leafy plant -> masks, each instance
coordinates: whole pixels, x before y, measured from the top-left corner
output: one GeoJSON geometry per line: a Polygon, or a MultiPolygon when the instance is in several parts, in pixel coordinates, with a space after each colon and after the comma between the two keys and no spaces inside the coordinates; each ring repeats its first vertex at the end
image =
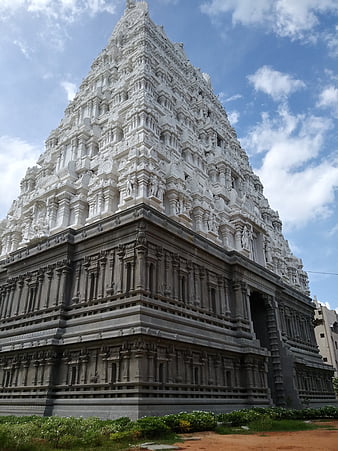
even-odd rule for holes
{"type": "Polygon", "coordinates": [[[30,424],[29,427],[27,424],[18,422],[18,424],[0,424],[0,441],[1,447],[0,449],[4,449],[20,451],[30,451],[35,448],[34,445],[35,438],[39,435],[38,426],[30,424]]]}
{"type": "Polygon", "coordinates": [[[183,412],[176,414],[167,415],[162,418],[165,422],[173,432],[181,433],[186,432],[195,432],[202,431],[211,430],[215,429],[217,423],[215,414],[209,412],[199,411],[195,411],[191,412],[183,412]]]}
{"type": "Polygon", "coordinates": [[[238,426],[246,425],[253,421],[257,420],[262,416],[266,415],[275,420],[306,420],[332,418],[338,418],[338,408],[331,406],[324,406],[324,407],[317,409],[308,408],[299,410],[282,408],[279,407],[263,408],[243,409],[231,412],[217,415],[217,421],[225,425],[238,426]]]}
{"type": "Polygon", "coordinates": [[[142,438],[153,438],[167,435],[170,431],[170,429],[165,422],[162,417],[153,417],[149,416],[151,417],[146,417],[138,419],[135,423],[135,425],[133,429],[140,432],[142,438]]]}
{"type": "Polygon", "coordinates": [[[110,436],[110,440],[117,442],[123,442],[127,441],[129,442],[133,442],[140,439],[141,435],[140,431],[134,430],[130,430],[128,431],[124,431],[112,433],[110,436]]]}
{"type": "Polygon", "coordinates": [[[338,395],[338,377],[334,377],[332,380],[333,388],[336,395],[337,397],[338,395]]]}

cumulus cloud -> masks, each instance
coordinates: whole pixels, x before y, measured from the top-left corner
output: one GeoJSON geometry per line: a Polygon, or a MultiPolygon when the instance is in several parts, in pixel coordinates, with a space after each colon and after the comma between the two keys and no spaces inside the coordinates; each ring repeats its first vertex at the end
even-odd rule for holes
{"type": "Polygon", "coordinates": [[[325,33],[324,36],[324,41],[326,41],[328,48],[330,57],[334,57],[334,58],[338,56],[338,25],[336,25],[334,33],[330,32],[325,33]]]}
{"type": "Polygon", "coordinates": [[[309,39],[313,38],[313,33],[308,33],[315,28],[320,21],[320,15],[324,13],[338,14],[338,5],[336,0],[257,0],[253,1],[249,0],[209,0],[204,2],[201,6],[201,11],[214,18],[221,14],[231,14],[233,23],[235,24],[263,26],[280,36],[286,36],[294,39],[307,37],[309,39]]]}
{"type": "Polygon", "coordinates": [[[338,89],[334,86],[330,85],[323,89],[319,96],[318,103],[317,101],[317,106],[323,108],[327,108],[332,109],[333,113],[338,116],[338,89]]]}
{"type": "Polygon", "coordinates": [[[0,217],[4,217],[6,214],[10,206],[12,201],[19,193],[20,181],[24,176],[28,167],[35,165],[41,150],[19,138],[7,136],[0,136],[0,192],[9,194],[0,196],[0,217]]]}
{"type": "Polygon", "coordinates": [[[201,11],[213,17],[222,13],[232,13],[232,17],[233,23],[251,24],[256,23],[261,23],[268,14],[271,9],[270,0],[258,0],[254,1],[240,0],[212,0],[201,4],[201,11]]]}
{"type": "Polygon", "coordinates": [[[271,96],[275,100],[281,100],[286,98],[290,94],[306,86],[303,81],[292,78],[289,74],[284,73],[274,70],[270,67],[265,65],[260,68],[253,74],[247,77],[249,81],[254,87],[256,91],[261,91],[271,96]]]}
{"type": "Polygon", "coordinates": [[[0,11],[4,16],[16,13],[20,9],[30,13],[44,15],[54,19],[62,19],[66,21],[72,21],[82,14],[85,13],[92,15],[102,12],[106,12],[111,14],[115,14],[117,1],[107,0],[1,0],[0,5],[0,11]]]}
{"type": "Polygon", "coordinates": [[[324,143],[326,133],[332,126],[331,122],[323,118],[304,115],[292,115],[285,107],[281,107],[277,117],[271,118],[268,114],[263,114],[261,123],[255,126],[242,142],[251,154],[258,153],[262,154],[262,162],[260,167],[254,170],[262,180],[266,194],[273,208],[278,210],[285,225],[289,228],[302,226],[312,220],[329,216],[331,212],[335,198],[335,190],[338,186],[338,160],[333,158],[321,161],[320,156],[324,143]]]}
{"type": "Polygon", "coordinates": [[[240,94],[236,94],[232,96],[228,97],[228,95],[224,92],[220,92],[218,95],[218,97],[221,103],[226,103],[230,102],[235,101],[242,98],[242,95],[240,94]]]}
{"type": "Polygon", "coordinates": [[[228,112],[228,118],[232,126],[233,126],[238,123],[239,117],[240,117],[240,113],[237,111],[230,111],[232,112],[228,112]]]}
{"type": "Polygon", "coordinates": [[[111,14],[115,14],[117,6],[122,0],[0,0],[0,23],[4,29],[0,37],[0,41],[7,43],[11,42],[18,47],[25,57],[29,59],[33,59],[34,54],[41,53],[40,48],[47,46],[58,51],[64,50],[65,42],[69,39],[68,32],[69,26],[85,16],[91,17],[103,12],[111,14]],[[34,23],[34,27],[26,26],[24,32],[22,27],[11,26],[16,20],[24,18],[34,23]]]}
{"type": "Polygon", "coordinates": [[[77,89],[76,85],[74,83],[66,81],[62,81],[60,84],[65,91],[66,92],[68,101],[72,101],[75,96],[77,89]]]}

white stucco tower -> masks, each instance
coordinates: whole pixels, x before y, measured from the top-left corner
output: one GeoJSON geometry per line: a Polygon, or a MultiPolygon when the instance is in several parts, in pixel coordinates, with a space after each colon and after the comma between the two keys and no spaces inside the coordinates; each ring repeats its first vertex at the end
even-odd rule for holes
{"type": "Polygon", "coordinates": [[[66,228],[78,228],[140,203],[148,204],[228,250],[234,249],[282,277],[284,281],[307,294],[308,290],[307,274],[303,271],[301,261],[292,254],[282,232],[282,225],[277,212],[273,211],[263,193],[263,186],[253,171],[222,106],[212,90],[210,77],[192,66],[184,52],[182,44],[174,44],[169,41],[162,29],[150,20],[146,1],[128,1],[124,15],[116,26],[107,46],[95,60],[88,75],[82,83],[74,100],[68,105],[61,123],[48,137],[45,150],[34,167],[29,169],[21,184],[21,193],[0,228],[0,249],[3,256],[66,228]]]}

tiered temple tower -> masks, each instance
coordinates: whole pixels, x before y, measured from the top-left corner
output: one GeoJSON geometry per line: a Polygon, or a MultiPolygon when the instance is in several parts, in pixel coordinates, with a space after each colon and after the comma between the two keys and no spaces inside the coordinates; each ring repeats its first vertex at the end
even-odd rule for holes
{"type": "Polygon", "coordinates": [[[282,225],[277,213],[270,208],[259,179],[253,172],[222,107],[212,90],[209,77],[193,67],[185,55],[181,44],[173,44],[150,19],[146,2],[128,1],[124,15],[116,26],[107,46],[96,59],[57,129],[53,130],[35,167],[29,169],[21,184],[21,193],[0,225],[0,384],[0,412],[81,415],[85,413],[105,417],[159,414],[186,409],[203,408],[217,411],[246,406],[271,404],[300,406],[302,402],[325,403],[334,398],[331,383],[332,369],[322,362],[317,349],[313,327],[313,305],[308,295],[308,281],[300,260],[292,254],[282,232],[282,225]]]}

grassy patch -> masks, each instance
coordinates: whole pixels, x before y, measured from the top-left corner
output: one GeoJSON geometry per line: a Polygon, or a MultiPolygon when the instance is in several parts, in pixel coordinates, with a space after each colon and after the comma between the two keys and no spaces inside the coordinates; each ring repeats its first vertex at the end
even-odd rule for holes
{"type": "Polygon", "coordinates": [[[301,420],[273,420],[268,417],[264,417],[251,422],[248,424],[247,428],[239,427],[234,427],[221,425],[216,428],[215,432],[223,435],[232,434],[249,434],[261,432],[285,432],[300,431],[313,430],[317,429],[322,428],[330,430],[338,430],[330,425],[322,425],[314,423],[308,423],[301,420]]]}
{"type": "Polygon", "coordinates": [[[280,420],[262,421],[258,420],[249,424],[250,430],[257,432],[266,432],[270,431],[274,432],[291,431],[302,431],[318,429],[316,425],[312,423],[306,423],[300,420],[280,420]]]}
{"type": "Polygon", "coordinates": [[[255,432],[249,429],[244,429],[241,427],[235,427],[220,425],[215,428],[215,432],[222,435],[229,435],[236,434],[241,435],[250,434],[255,432]]]}

